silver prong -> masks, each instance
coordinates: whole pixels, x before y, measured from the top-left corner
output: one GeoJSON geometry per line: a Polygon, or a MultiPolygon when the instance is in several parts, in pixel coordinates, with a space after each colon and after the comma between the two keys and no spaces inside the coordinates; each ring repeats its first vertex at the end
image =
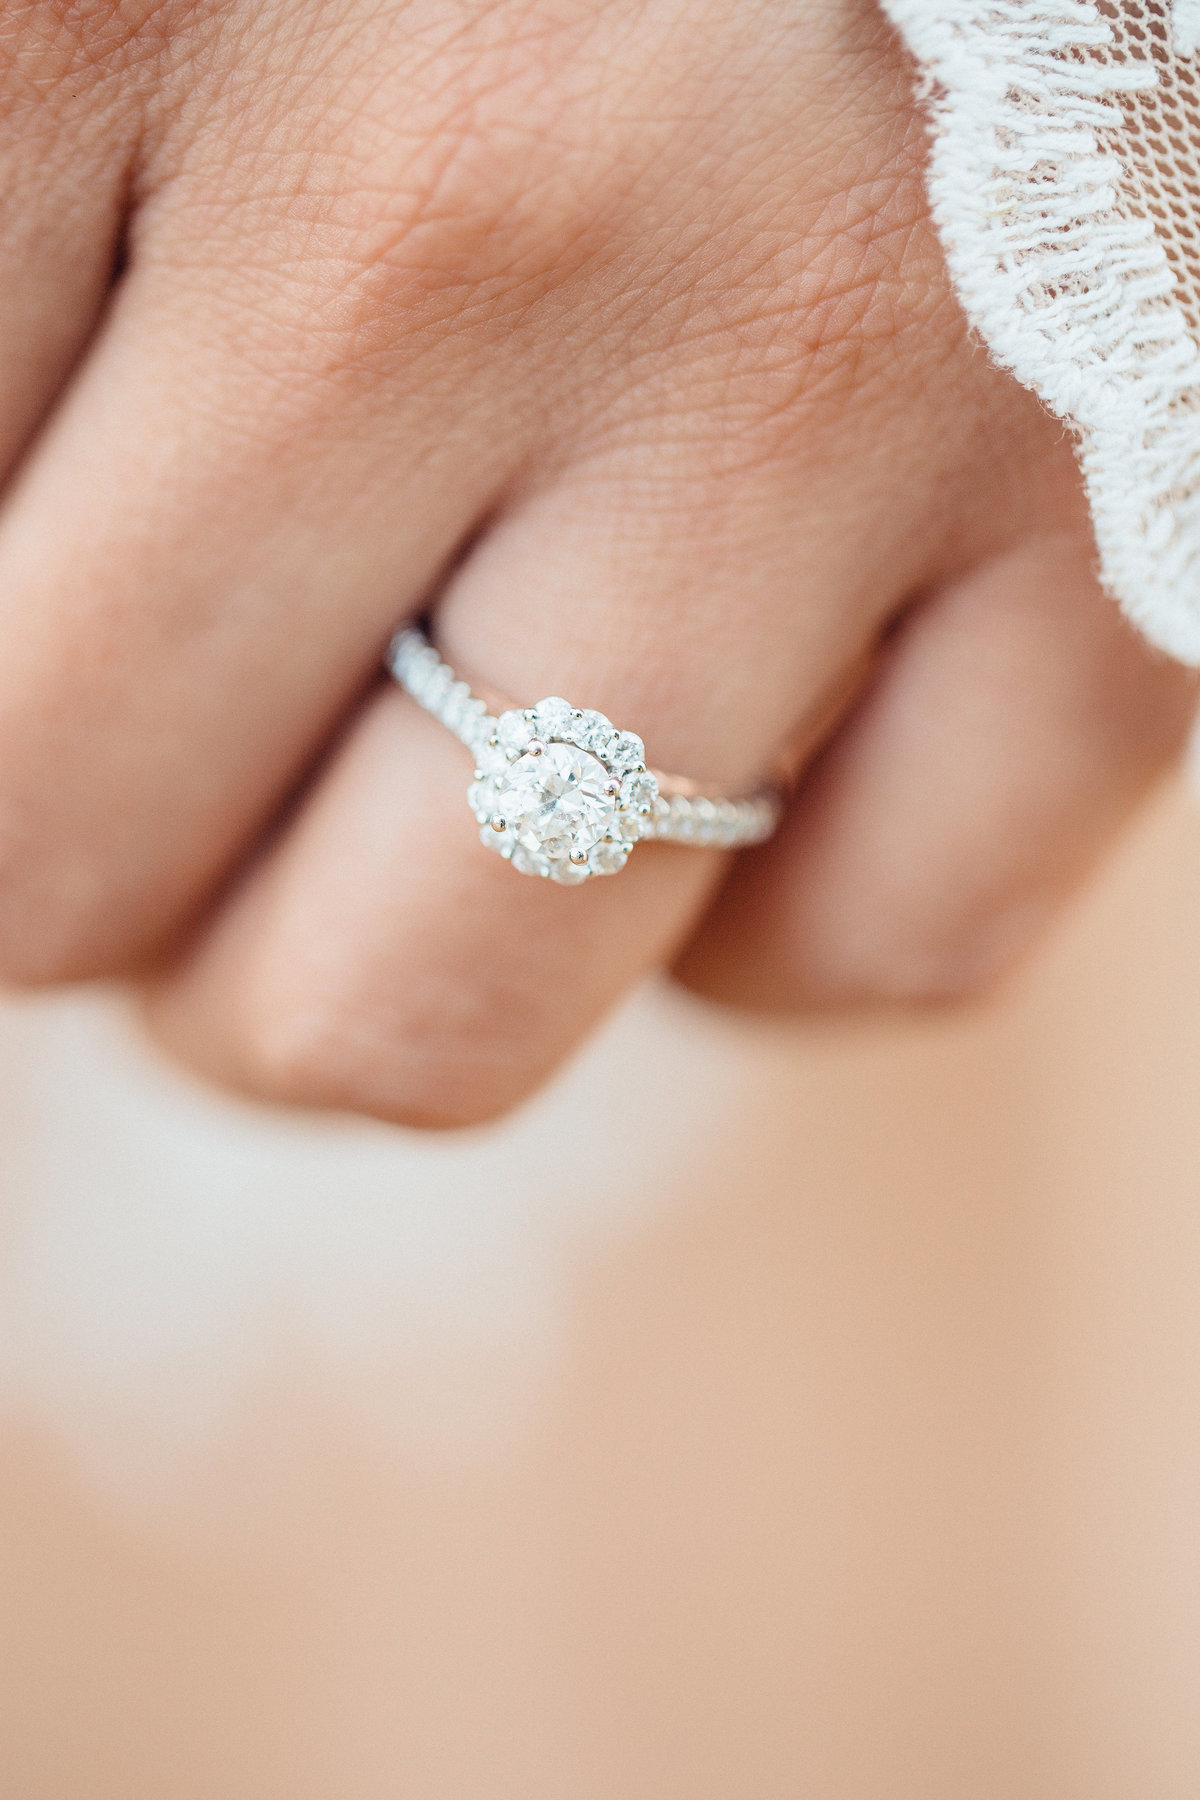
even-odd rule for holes
{"type": "Polygon", "coordinates": [[[611,798],[615,798],[619,797],[622,785],[619,779],[612,777],[604,785],[604,793],[611,798]]]}
{"type": "Polygon", "coordinates": [[[523,710],[522,716],[526,722],[532,723],[536,717],[536,709],[532,708],[527,708],[523,710]]]}
{"type": "Polygon", "coordinates": [[[577,867],[586,865],[588,858],[588,853],[580,848],[574,848],[569,853],[568,860],[577,867]]]}
{"type": "Polygon", "coordinates": [[[491,829],[498,834],[504,832],[507,828],[507,821],[502,815],[496,814],[491,817],[490,822],[491,829]]]}
{"type": "Polygon", "coordinates": [[[541,740],[533,737],[526,746],[524,754],[534,757],[540,756],[543,752],[545,747],[541,740]]]}

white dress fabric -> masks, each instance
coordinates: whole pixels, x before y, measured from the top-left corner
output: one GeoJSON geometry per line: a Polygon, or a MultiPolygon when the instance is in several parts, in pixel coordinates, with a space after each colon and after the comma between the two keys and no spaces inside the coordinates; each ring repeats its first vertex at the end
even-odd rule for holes
{"type": "Polygon", "coordinates": [[[1200,664],[1200,55],[1200,0],[899,0],[882,1],[920,65],[932,129],[929,196],[955,284],[970,319],[995,356],[1075,430],[1105,584],[1153,643],[1188,663],[1200,664]]]}

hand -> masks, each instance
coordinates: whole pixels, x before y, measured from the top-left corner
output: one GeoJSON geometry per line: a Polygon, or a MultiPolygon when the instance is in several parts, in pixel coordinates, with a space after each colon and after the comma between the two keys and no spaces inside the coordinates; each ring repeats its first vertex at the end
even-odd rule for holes
{"type": "Polygon", "coordinates": [[[0,970],[17,983],[135,974],[156,1030],[187,1059],[248,1091],[426,1124],[479,1120],[522,1098],[642,972],[670,961],[704,991],[771,1007],[949,997],[984,986],[1013,959],[1177,749],[1192,709],[1192,679],[1143,648],[1100,595],[1072,457],[1059,429],[969,341],[924,210],[921,135],[900,53],[866,0],[129,0],[105,6],[13,2],[3,13],[0,125],[0,434],[10,477],[0,534],[0,970]],[[470,758],[377,671],[396,623],[429,606],[449,658],[526,701],[559,691],[640,731],[655,762],[730,788],[749,784],[873,646],[883,643],[871,680],[800,786],[777,840],[729,865],[714,853],[643,845],[621,876],[569,890],[521,877],[481,850],[464,800],[470,758]]]}

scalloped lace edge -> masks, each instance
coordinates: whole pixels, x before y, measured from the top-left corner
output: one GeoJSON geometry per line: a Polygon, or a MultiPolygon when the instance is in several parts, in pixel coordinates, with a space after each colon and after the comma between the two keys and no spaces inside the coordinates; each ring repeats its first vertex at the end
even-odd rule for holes
{"type": "Polygon", "coordinates": [[[1121,97],[1156,80],[1152,67],[1107,60],[1113,44],[1112,28],[1086,0],[881,0],[922,68],[933,135],[928,180],[931,207],[960,300],[994,357],[1075,430],[1105,585],[1149,639],[1180,660],[1200,664],[1200,352],[1174,299],[1175,279],[1151,221],[1138,213],[1136,180],[1120,159],[1121,97]]]}

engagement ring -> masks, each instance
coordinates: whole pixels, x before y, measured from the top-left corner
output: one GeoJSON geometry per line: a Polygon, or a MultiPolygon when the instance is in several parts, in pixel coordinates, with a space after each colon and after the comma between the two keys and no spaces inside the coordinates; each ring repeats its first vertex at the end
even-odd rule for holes
{"type": "Polygon", "coordinates": [[[700,847],[739,848],[764,841],[774,830],[781,810],[778,794],[768,789],[743,798],[704,796],[693,782],[647,768],[643,741],[634,733],[618,729],[603,715],[552,696],[527,709],[475,692],[442,660],[422,630],[408,626],[393,639],[387,657],[388,668],[405,691],[462,742],[475,756],[475,777],[467,795],[484,843],[522,872],[572,884],[622,869],[634,845],[645,838],[700,847]]]}

